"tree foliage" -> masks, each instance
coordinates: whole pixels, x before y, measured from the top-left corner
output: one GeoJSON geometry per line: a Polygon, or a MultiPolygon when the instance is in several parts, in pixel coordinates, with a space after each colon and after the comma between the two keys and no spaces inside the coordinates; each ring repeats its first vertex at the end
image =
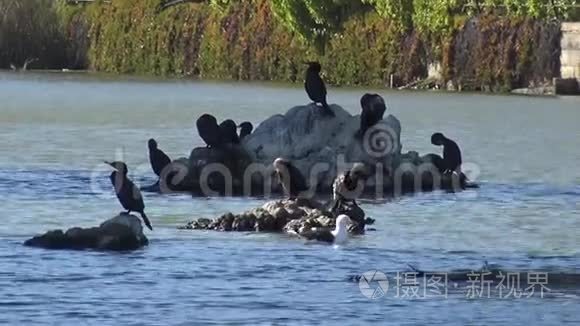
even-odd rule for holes
{"type": "Polygon", "coordinates": [[[413,16],[413,21],[416,28],[420,31],[438,33],[446,33],[452,28],[454,16],[464,13],[465,0],[442,0],[438,1],[426,0],[414,0],[414,4],[415,10],[413,16]]]}
{"type": "Polygon", "coordinates": [[[159,11],[159,5],[166,0],[115,0],[74,6],[63,0],[0,0],[0,68],[12,63],[20,67],[27,59],[39,57],[34,67],[51,68],[64,67],[123,73],[177,75],[216,79],[301,81],[304,70],[303,60],[318,59],[324,68],[325,79],[331,84],[352,85],[366,84],[385,85],[393,77],[395,85],[404,85],[426,77],[429,62],[440,61],[445,81],[455,81],[465,89],[506,89],[526,86],[531,82],[558,75],[559,24],[552,18],[565,17],[576,0],[345,0],[212,0],[183,2],[159,11]],[[323,55],[318,51],[324,45],[323,55]]]}
{"type": "Polygon", "coordinates": [[[412,21],[414,9],[414,0],[363,0],[363,2],[373,5],[374,8],[378,14],[382,16],[390,19],[395,22],[400,24],[406,28],[411,28],[413,25],[413,21],[412,21]]]}
{"type": "Polygon", "coordinates": [[[313,41],[319,48],[323,48],[333,34],[340,31],[343,27],[343,25],[351,16],[364,10],[365,6],[358,0],[271,0],[272,6],[278,17],[289,27],[291,31],[295,32],[307,40],[313,41]]]}
{"type": "Polygon", "coordinates": [[[453,26],[454,19],[457,17],[472,16],[492,11],[496,14],[517,17],[529,17],[539,19],[566,19],[574,10],[579,0],[436,0],[294,0],[272,0],[275,11],[291,29],[307,39],[313,40],[342,30],[344,24],[350,16],[366,11],[368,5],[381,16],[389,19],[406,29],[415,28],[420,31],[434,33],[447,33],[453,26]]]}
{"type": "Polygon", "coordinates": [[[46,66],[54,68],[60,67],[65,60],[64,52],[64,42],[56,14],[52,7],[54,1],[48,0],[1,0],[0,5],[0,68],[8,68],[12,65],[18,68],[22,67],[27,61],[34,60],[36,65],[46,66]]]}

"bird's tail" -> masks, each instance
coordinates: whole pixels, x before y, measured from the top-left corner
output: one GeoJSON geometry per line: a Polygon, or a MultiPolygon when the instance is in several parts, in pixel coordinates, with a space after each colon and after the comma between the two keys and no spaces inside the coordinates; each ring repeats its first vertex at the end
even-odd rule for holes
{"type": "Polygon", "coordinates": [[[152,225],[151,224],[148,218],[144,212],[140,212],[140,214],[144,222],[148,228],[152,231],[153,231],[152,225]]]}
{"type": "Polygon", "coordinates": [[[325,114],[329,116],[335,116],[335,114],[330,107],[327,102],[326,99],[323,99],[323,101],[321,103],[325,114]]]}

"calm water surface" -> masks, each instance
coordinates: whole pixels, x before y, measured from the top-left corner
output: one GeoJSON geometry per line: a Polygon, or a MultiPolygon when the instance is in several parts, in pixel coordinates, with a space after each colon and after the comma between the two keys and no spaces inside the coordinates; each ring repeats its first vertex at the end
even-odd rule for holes
{"type": "MultiPolygon", "coordinates": [[[[395,299],[392,285],[388,296],[372,301],[361,294],[357,283],[347,279],[373,269],[390,273],[409,270],[407,263],[425,270],[448,272],[461,269],[478,270],[485,260],[506,270],[580,274],[580,98],[539,98],[379,91],[388,101],[389,111],[401,120],[403,149],[424,153],[440,150],[430,145],[429,136],[438,130],[457,140],[463,149],[464,161],[478,165],[481,189],[458,194],[434,193],[361,203],[368,215],[376,219],[375,230],[340,247],[311,245],[284,235],[182,231],[175,228],[194,218],[217,216],[227,211],[239,212],[262,204],[264,199],[214,198],[193,198],[183,195],[163,196],[145,193],[148,214],[156,228],[148,248],[131,253],[57,252],[22,247],[24,239],[48,229],[95,225],[121,211],[108,182],[104,159],[125,159],[134,179],[144,186],[154,179],[148,164],[146,140],[154,136],[164,150],[174,158],[188,155],[192,148],[201,144],[193,125],[200,113],[211,112],[220,119],[251,120],[255,125],[267,117],[308,101],[302,89],[276,85],[142,80],[80,75],[0,73],[0,324],[115,324],[212,324],[359,324],[482,324],[580,324],[580,285],[555,289],[546,296],[526,299],[467,298],[464,290],[451,291],[447,298],[395,299]]],[[[354,114],[359,112],[359,99],[365,89],[330,89],[329,102],[340,104],[354,114]]]]}

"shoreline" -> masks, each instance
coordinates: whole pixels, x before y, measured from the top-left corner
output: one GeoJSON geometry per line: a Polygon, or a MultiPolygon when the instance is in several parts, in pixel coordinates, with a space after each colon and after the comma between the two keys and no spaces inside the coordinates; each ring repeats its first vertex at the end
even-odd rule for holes
{"type": "MultiPolygon", "coordinates": [[[[182,75],[129,74],[90,70],[58,69],[29,69],[25,71],[16,71],[9,69],[0,69],[0,75],[20,75],[25,74],[29,75],[34,74],[42,75],[85,76],[101,81],[153,82],[166,83],[192,82],[237,85],[241,84],[263,86],[299,88],[303,87],[302,82],[298,82],[254,80],[216,79],[210,78],[206,79],[182,75]]],[[[517,88],[507,91],[502,91],[468,90],[462,91],[441,87],[439,83],[427,82],[432,84],[426,87],[424,81],[418,81],[413,87],[393,87],[374,85],[349,85],[345,86],[328,84],[329,88],[339,89],[369,91],[384,91],[398,93],[429,93],[452,94],[473,94],[497,96],[518,96],[552,98],[558,97],[562,95],[555,93],[555,87],[553,83],[535,87],[517,88]]]]}

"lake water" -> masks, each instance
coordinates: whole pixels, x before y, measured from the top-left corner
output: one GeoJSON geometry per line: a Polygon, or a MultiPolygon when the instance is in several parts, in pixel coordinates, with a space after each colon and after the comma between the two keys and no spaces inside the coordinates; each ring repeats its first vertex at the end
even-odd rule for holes
{"type": "MultiPolygon", "coordinates": [[[[407,264],[431,271],[479,270],[485,262],[507,271],[580,274],[580,98],[552,98],[379,91],[388,102],[389,112],[401,120],[403,151],[426,153],[440,150],[429,143],[431,133],[441,131],[457,141],[463,149],[464,162],[475,164],[480,171],[476,179],[482,188],[457,194],[438,192],[360,203],[367,215],[376,218],[375,229],[339,247],[308,244],[294,238],[277,234],[227,233],[179,230],[175,228],[197,217],[215,217],[228,211],[239,212],[265,203],[264,199],[232,198],[194,198],[184,195],[145,194],[145,204],[156,231],[148,233],[150,247],[129,254],[53,251],[23,247],[24,239],[50,229],[96,225],[122,210],[112,192],[103,160],[122,159],[129,164],[132,177],[143,186],[155,180],[148,164],[146,140],[153,136],[172,158],[184,156],[201,143],[194,128],[196,117],[207,111],[221,119],[250,120],[255,125],[271,115],[308,102],[303,88],[268,84],[165,81],[78,74],[0,74],[0,324],[96,324],[132,325],[207,324],[295,325],[318,324],[415,324],[419,325],[512,324],[580,324],[580,284],[562,286],[546,284],[552,290],[542,297],[500,299],[496,292],[473,300],[461,284],[445,297],[424,296],[412,299],[397,295],[393,278],[386,296],[372,300],[362,294],[357,283],[348,278],[374,269],[392,275],[410,270],[407,264]]],[[[360,111],[358,101],[366,89],[329,89],[329,103],[338,103],[354,114],[360,111]]]]}

